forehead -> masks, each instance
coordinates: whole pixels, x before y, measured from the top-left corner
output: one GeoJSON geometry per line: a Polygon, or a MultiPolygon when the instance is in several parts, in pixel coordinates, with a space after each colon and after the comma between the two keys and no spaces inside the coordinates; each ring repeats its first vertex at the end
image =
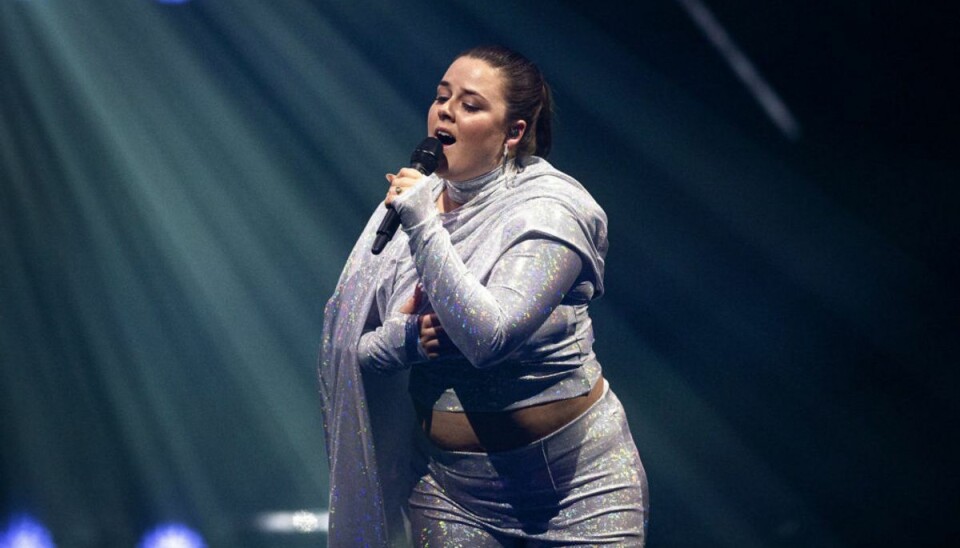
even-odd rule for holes
{"type": "Polygon", "coordinates": [[[490,100],[502,100],[503,80],[499,70],[491,66],[485,61],[469,57],[460,57],[453,62],[444,75],[441,84],[462,90],[471,91],[481,95],[490,100]]]}

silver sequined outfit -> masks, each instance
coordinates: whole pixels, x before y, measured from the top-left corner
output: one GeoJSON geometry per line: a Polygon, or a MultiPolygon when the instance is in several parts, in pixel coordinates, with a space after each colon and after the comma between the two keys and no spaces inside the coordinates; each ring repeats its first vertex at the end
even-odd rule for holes
{"type": "MultiPolygon", "coordinates": [[[[542,463],[548,476],[567,474],[573,483],[550,482],[551,496],[533,501],[537,514],[533,518],[518,508],[518,527],[498,526],[497,518],[462,507],[461,501],[520,496],[495,475],[460,485],[451,479],[460,475],[437,472],[446,452],[426,451],[430,465],[416,478],[405,474],[405,462],[414,462],[405,437],[412,433],[409,409],[397,402],[398,393],[384,400],[374,394],[395,392],[408,382],[411,396],[423,405],[446,411],[504,411],[586,394],[601,375],[592,347],[592,329],[587,311],[588,302],[602,294],[606,231],[606,216],[580,184],[535,157],[521,173],[497,171],[466,183],[450,184],[433,175],[394,201],[405,228],[378,258],[369,255],[370,234],[382,213],[374,215],[346,265],[337,290],[326,307],[320,369],[321,391],[331,470],[331,545],[356,543],[393,544],[400,535],[400,518],[392,509],[414,489],[410,503],[416,543],[476,541],[478,533],[545,541],[642,544],[647,505],[645,477],[618,400],[608,392],[599,407],[563,429],[569,432],[553,450],[568,457],[542,463]],[[419,348],[416,315],[399,314],[398,308],[409,298],[417,281],[460,354],[427,361],[419,348]],[[443,185],[463,207],[447,214],[438,214],[434,202],[443,185]],[[529,533],[522,522],[526,519],[546,529],[529,533]],[[585,488],[573,488],[588,477],[593,483],[585,488]],[[628,510],[607,512],[609,505],[628,510]],[[376,374],[359,374],[359,367],[376,374]],[[462,509],[456,518],[450,508],[462,509]]],[[[506,454],[498,454],[499,469],[508,468],[506,454]]]]}

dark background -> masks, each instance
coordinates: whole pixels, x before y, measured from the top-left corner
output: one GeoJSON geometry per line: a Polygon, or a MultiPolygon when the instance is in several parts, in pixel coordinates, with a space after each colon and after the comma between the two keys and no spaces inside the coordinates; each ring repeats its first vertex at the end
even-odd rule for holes
{"type": "Polygon", "coordinates": [[[210,546],[305,546],[323,544],[323,535],[271,535],[256,528],[256,515],[277,510],[323,509],[328,488],[314,374],[321,311],[357,233],[382,194],[382,174],[402,164],[421,135],[435,84],[457,52],[479,43],[504,43],[536,60],[553,84],[558,109],[553,164],[582,180],[611,219],[606,296],[593,306],[599,358],[626,408],[649,475],[652,504],[649,546],[938,546],[957,536],[958,299],[957,142],[955,7],[906,6],[901,2],[711,2],[704,4],[794,117],[800,131],[787,135],[775,125],[679,1],[516,3],[271,2],[198,0],[173,6],[141,0],[0,0],[0,521],[27,512],[44,523],[59,546],[130,546],[154,523],[179,520],[199,530],[210,546]]]}

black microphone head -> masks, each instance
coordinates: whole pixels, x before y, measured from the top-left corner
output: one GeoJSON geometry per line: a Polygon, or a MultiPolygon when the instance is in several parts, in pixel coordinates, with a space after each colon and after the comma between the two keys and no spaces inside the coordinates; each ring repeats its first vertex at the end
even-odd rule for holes
{"type": "Polygon", "coordinates": [[[427,137],[416,147],[411,156],[410,165],[421,172],[425,175],[430,175],[436,170],[443,158],[443,145],[439,140],[433,137],[427,137]]]}

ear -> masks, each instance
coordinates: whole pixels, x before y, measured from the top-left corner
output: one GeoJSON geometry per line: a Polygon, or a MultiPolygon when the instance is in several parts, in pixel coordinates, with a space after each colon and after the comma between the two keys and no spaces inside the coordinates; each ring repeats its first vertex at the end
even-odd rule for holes
{"type": "Polygon", "coordinates": [[[524,136],[527,123],[523,120],[518,120],[510,124],[507,131],[507,139],[504,143],[512,149],[514,149],[524,136]]]}

